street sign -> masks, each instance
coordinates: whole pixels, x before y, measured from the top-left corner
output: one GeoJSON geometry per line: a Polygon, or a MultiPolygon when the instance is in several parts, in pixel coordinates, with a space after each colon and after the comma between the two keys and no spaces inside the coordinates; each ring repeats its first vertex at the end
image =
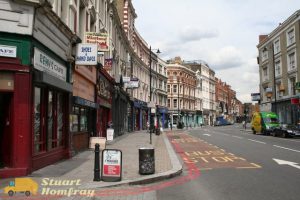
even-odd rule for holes
{"type": "Polygon", "coordinates": [[[122,153],[120,150],[114,149],[104,149],[102,152],[102,159],[101,176],[103,181],[110,182],[121,181],[122,171],[122,153]]]}

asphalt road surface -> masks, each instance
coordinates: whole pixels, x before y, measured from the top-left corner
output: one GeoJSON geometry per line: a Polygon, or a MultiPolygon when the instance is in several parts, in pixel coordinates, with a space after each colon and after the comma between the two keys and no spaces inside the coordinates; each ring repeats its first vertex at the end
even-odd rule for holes
{"type": "Polygon", "coordinates": [[[224,127],[205,127],[201,129],[193,130],[186,130],[168,135],[176,151],[185,163],[185,170],[182,176],[191,176],[190,180],[183,183],[179,184],[156,191],[156,199],[169,200],[179,200],[183,199],[188,200],[290,200],[300,200],[300,139],[286,139],[269,136],[253,135],[251,131],[242,129],[240,125],[222,126],[224,127]]]}

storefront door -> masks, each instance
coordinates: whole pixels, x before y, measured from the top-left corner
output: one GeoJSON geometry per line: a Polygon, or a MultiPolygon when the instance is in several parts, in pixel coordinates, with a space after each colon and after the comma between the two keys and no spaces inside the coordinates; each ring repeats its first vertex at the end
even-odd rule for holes
{"type": "Polygon", "coordinates": [[[12,157],[11,153],[12,135],[11,128],[12,124],[11,119],[12,121],[11,114],[11,106],[12,94],[10,93],[0,92],[0,168],[9,167],[11,166],[11,157],[12,157]]]}

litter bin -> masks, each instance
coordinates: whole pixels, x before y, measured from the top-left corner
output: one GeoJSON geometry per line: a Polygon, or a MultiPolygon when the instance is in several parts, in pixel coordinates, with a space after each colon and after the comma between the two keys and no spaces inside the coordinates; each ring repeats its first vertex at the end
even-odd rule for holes
{"type": "Polygon", "coordinates": [[[139,173],[143,175],[149,174],[153,174],[155,171],[155,159],[154,148],[140,148],[139,151],[139,173]]]}

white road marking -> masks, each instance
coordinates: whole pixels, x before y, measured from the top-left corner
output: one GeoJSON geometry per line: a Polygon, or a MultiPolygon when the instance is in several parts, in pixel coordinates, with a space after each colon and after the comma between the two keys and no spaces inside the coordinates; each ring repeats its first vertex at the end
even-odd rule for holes
{"type": "Polygon", "coordinates": [[[212,136],[209,134],[202,134],[206,136],[212,136]]]}
{"type": "Polygon", "coordinates": [[[298,166],[298,163],[288,161],[276,159],[275,160],[274,158],[272,159],[280,165],[288,165],[294,167],[298,169],[300,169],[300,166],[298,166]]]}
{"type": "Polygon", "coordinates": [[[300,153],[300,151],[298,150],[288,148],[276,145],[272,145],[275,147],[284,149],[296,152],[300,153]]]}
{"type": "Polygon", "coordinates": [[[243,137],[237,136],[231,136],[233,137],[241,139],[243,139],[243,137]]]}
{"type": "Polygon", "coordinates": [[[256,143],[267,144],[264,142],[256,140],[248,139],[249,141],[258,142],[256,143]]]}

